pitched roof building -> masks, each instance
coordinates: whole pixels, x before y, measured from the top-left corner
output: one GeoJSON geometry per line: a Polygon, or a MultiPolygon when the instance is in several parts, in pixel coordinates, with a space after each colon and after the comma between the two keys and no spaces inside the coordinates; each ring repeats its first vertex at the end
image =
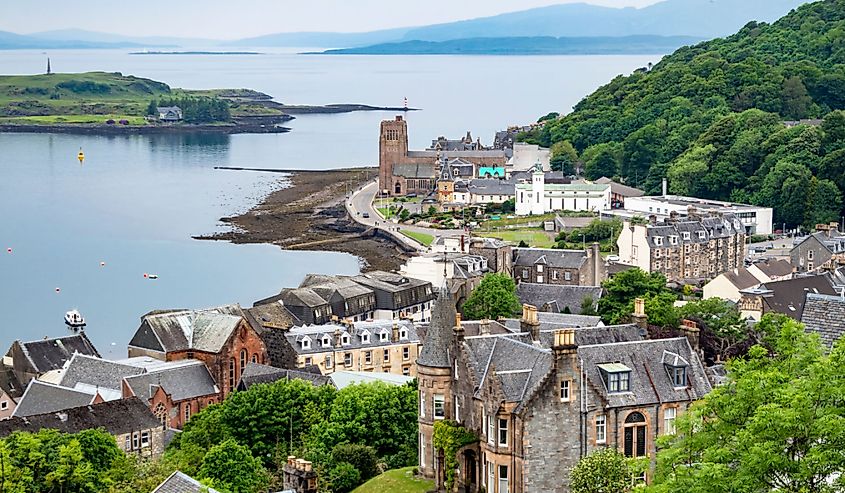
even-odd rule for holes
{"type": "Polygon", "coordinates": [[[743,290],[738,305],[743,316],[755,320],[760,320],[766,313],[777,313],[786,315],[796,320],[801,320],[806,294],[838,295],[837,291],[832,282],[831,277],[827,274],[810,276],[801,276],[791,279],[762,284],[757,287],[743,290]]]}
{"type": "Polygon", "coordinates": [[[216,490],[202,484],[198,481],[179,471],[175,471],[151,493],[221,493],[216,490]]]}
{"type": "Polygon", "coordinates": [[[540,312],[580,314],[585,300],[590,299],[594,310],[603,292],[602,286],[585,286],[542,284],[522,282],[517,285],[516,293],[521,303],[536,306],[540,312]]]}
{"type": "Polygon", "coordinates": [[[31,380],[12,415],[14,417],[24,417],[60,411],[71,408],[93,404],[104,401],[96,391],[87,391],[72,389],[38,380],[31,380]]]}
{"type": "Polygon", "coordinates": [[[795,244],[790,251],[790,262],[796,272],[812,272],[824,267],[836,267],[831,264],[835,257],[842,257],[845,252],[845,235],[839,232],[837,222],[829,225],[817,225],[817,231],[803,238],[797,239],[795,244]]]}
{"type": "Polygon", "coordinates": [[[593,327],[540,329],[538,320],[529,315],[520,329],[497,335],[468,336],[449,299],[438,300],[423,350],[418,360],[420,472],[442,486],[444,459],[432,442],[433,423],[443,419],[455,420],[481,438],[479,442],[463,447],[458,458],[458,488],[495,493],[566,492],[569,472],[581,458],[596,450],[611,446],[629,457],[655,457],[655,439],[662,434],[673,433],[677,416],[712,389],[697,351],[697,337],[647,340],[645,332],[637,326],[593,327]]]}
{"type": "Polygon", "coordinates": [[[26,385],[33,379],[62,368],[71,358],[76,353],[99,357],[99,353],[83,331],[78,334],[73,335],[27,342],[15,341],[7,352],[7,358],[11,359],[11,366],[17,379],[21,385],[26,385]]]}
{"type": "Polygon", "coordinates": [[[277,368],[265,365],[255,364],[249,363],[242,375],[237,387],[238,391],[245,391],[254,385],[272,383],[281,380],[287,380],[298,379],[310,382],[316,386],[331,384],[331,379],[318,372],[277,368]]]}
{"type": "Polygon", "coordinates": [[[835,296],[813,293],[807,293],[800,321],[804,324],[807,331],[818,334],[822,343],[827,347],[831,347],[845,335],[845,300],[842,295],[835,296]]]}
{"type": "Polygon", "coordinates": [[[598,286],[606,277],[606,268],[600,253],[598,244],[592,244],[589,248],[582,250],[571,250],[528,248],[514,248],[513,253],[513,277],[519,283],[524,282],[542,284],[585,286],[598,286]]]}

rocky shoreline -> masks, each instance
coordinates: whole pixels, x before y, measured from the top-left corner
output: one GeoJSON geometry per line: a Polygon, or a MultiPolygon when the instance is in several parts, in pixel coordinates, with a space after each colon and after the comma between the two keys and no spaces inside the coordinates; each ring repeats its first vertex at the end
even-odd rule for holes
{"type": "Polygon", "coordinates": [[[17,133],[56,133],[92,135],[169,134],[200,133],[235,134],[253,133],[258,134],[269,134],[286,133],[291,131],[290,127],[276,126],[254,125],[176,125],[169,126],[161,125],[138,126],[126,125],[83,124],[68,124],[64,125],[56,124],[0,124],[0,132],[17,133]]]}
{"type": "MultiPolygon", "coordinates": [[[[331,251],[349,253],[362,259],[362,270],[397,270],[406,258],[405,252],[394,243],[363,227],[348,218],[343,201],[347,191],[355,190],[377,174],[377,169],[351,169],[316,171],[296,171],[278,181],[279,188],[270,194],[259,204],[244,214],[219,219],[233,227],[230,231],[208,235],[194,236],[194,239],[228,241],[241,244],[261,243],[278,245],[283,249],[317,251],[331,251]]],[[[234,170],[221,170],[221,172],[250,172],[234,170]]]]}

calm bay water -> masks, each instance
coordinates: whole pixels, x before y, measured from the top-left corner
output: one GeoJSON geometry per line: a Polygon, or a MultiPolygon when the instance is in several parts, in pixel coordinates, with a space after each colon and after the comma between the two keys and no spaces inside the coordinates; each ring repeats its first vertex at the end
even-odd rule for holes
{"type": "MultiPolygon", "coordinates": [[[[77,307],[88,319],[88,333],[104,356],[121,357],[142,313],[159,308],[203,307],[232,302],[246,304],[296,284],[309,272],[353,274],[358,270],[358,259],[349,255],[319,252],[287,252],[271,246],[194,241],[189,236],[220,230],[217,218],[250,208],[279,183],[277,174],[215,171],[214,165],[285,169],[316,169],[376,165],[378,122],[393,114],[376,112],[300,117],[289,123],[292,133],[273,135],[197,136],[84,136],[37,134],[0,134],[0,311],[4,314],[0,343],[5,348],[13,339],[33,339],[65,333],[62,317],[66,310],[77,307]],[[81,167],[75,158],[81,146],[87,158],[81,167]],[[158,281],[144,280],[143,273],[159,274],[158,281]]],[[[408,114],[412,147],[423,147],[438,135],[459,136],[469,130],[489,144],[495,131],[510,124],[531,122],[548,111],[567,111],[582,97],[617,74],[657,61],[657,56],[545,57],[421,57],[312,56],[278,53],[255,56],[136,56],[111,51],[61,51],[49,53],[54,71],[71,72],[95,70],[116,71],[164,81],[176,87],[196,88],[245,87],[272,94],[278,101],[302,104],[353,103],[400,106],[406,96],[410,105],[424,110],[408,114]]],[[[41,73],[47,57],[41,51],[0,51],[0,74],[41,73]]]]}

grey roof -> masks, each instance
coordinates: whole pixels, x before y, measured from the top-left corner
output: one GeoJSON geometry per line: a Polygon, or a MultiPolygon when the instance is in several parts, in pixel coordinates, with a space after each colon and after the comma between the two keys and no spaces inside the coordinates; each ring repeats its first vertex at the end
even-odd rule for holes
{"type": "MultiPolygon", "coordinates": [[[[648,339],[648,334],[646,330],[634,324],[624,324],[626,325],[607,326],[585,327],[575,328],[575,342],[580,346],[613,343],[641,341],[648,339]]],[[[554,334],[555,330],[541,330],[540,337],[541,343],[546,347],[551,347],[553,344],[554,334]]]]}
{"type": "Polygon", "coordinates": [[[95,398],[93,394],[43,382],[33,379],[29,384],[15,410],[13,416],[23,417],[54,412],[91,404],[95,398]]]}
{"type": "Polygon", "coordinates": [[[700,399],[709,392],[712,388],[698,355],[691,348],[687,339],[681,338],[650,340],[583,346],[579,346],[578,354],[583,362],[585,373],[590,385],[610,407],[646,406],[660,403],[683,402],[700,399]],[[605,382],[598,365],[618,362],[631,369],[630,392],[620,393],[608,393],[605,382]],[[687,387],[676,388],[664,365],[677,361],[687,364],[687,387]]]}
{"type": "Polygon", "coordinates": [[[582,250],[565,250],[551,249],[529,248],[516,248],[514,251],[514,266],[532,266],[538,264],[542,264],[554,268],[580,269],[587,259],[586,252],[582,250]]]}
{"type": "Polygon", "coordinates": [[[594,304],[598,302],[604,290],[599,286],[580,286],[545,284],[521,282],[517,287],[516,293],[522,303],[533,305],[542,311],[557,312],[564,311],[567,306],[572,314],[580,314],[583,300],[588,297],[592,299],[594,304]],[[548,310],[544,310],[544,306],[548,306],[548,310]]]}
{"type": "Polygon", "coordinates": [[[812,293],[808,293],[800,320],[808,331],[818,333],[823,344],[830,347],[845,334],[845,299],[841,296],[834,296],[812,293]]]}
{"type": "Polygon", "coordinates": [[[192,349],[205,352],[217,353],[237,329],[243,319],[240,307],[235,304],[204,310],[190,310],[159,312],[145,315],[129,346],[164,352],[183,351],[192,349]]]}
{"type": "Polygon", "coordinates": [[[270,366],[253,363],[248,363],[242,374],[237,387],[240,390],[247,390],[253,385],[271,383],[281,380],[301,379],[309,382],[316,386],[326,385],[331,383],[331,379],[318,373],[297,370],[277,368],[270,366]]]}
{"type": "Polygon", "coordinates": [[[68,388],[73,388],[80,384],[108,389],[119,390],[124,377],[141,374],[146,371],[142,368],[79,354],[75,354],[64,371],[59,384],[68,388]]]}
{"type": "Polygon", "coordinates": [[[371,288],[389,292],[399,292],[414,287],[427,285],[431,286],[429,282],[405,276],[399,274],[380,271],[372,271],[365,274],[355,276],[351,278],[355,282],[371,288]]]}
{"type": "Polygon", "coordinates": [[[679,245],[708,242],[714,238],[727,238],[745,232],[744,227],[734,214],[727,213],[719,216],[702,217],[698,219],[690,218],[682,220],[671,220],[656,224],[647,224],[647,236],[651,247],[666,247],[671,245],[667,237],[675,236],[679,245]],[[658,245],[656,238],[662,238],[662,245],[658,245]],[[689,238],[684,238],[684,233],[689,233],[689,238]],[[703,231],[703,237],[698,234],[703,231]]]}
{"type": "Polygon", "coordinates": [[[39,373],[44,373],[62,368],[74,353],[79,353],[99,357],[99,354],[84,332],[75,335],[20,343],[21,349],[34,369],[39,373]]]}
{"type": "Polygon", "coordinates": [[[334,292],[338,292],[342,297],[347,299],[372,293],[372,290],[358,284],[346,277],[309,274],[305,278],[300,285],[301,288],[307,287],[311,289],[323,298],[329,300],[334,292]]]}
{"type": "Polygon", "coordinates": [[[767,259],[753,264],[756,267],[770,278],[777,278],[786,276],[792,273],[793,269],[790,262],[782,259],[767,259]]]}
{"type": "Polygon", "coordinates": [[[468,191],[473,194],[480,195],[515,195],[515,185],[506,181],[495,179],[474,179],[469,182],[468,187],[468,191]]]}
{"type": "Polygon", "coordinates": [[[595,180],[595,183],[600,184],[611,184],[611,192],[626,197],[640,197],[644,195],[644,191],[614,181],[607,177],[603,177],[595,180]]]}
{"type": "Polygon", "coordinates": [[[432,309],[432,314],[424,343],[417,360],[417,365],[435,368],[451,368],[449,351],[451,345],[453,330],[457,320],[457,313],[454,300],[448,290],[441,289],[432,309]]]}
{"type": "Polygon", "coordinates": [[[152,493],[219,493],[218,491],[203,485],[198,481],[177,470],[157,487],[152,493]]]}
{"type": "Polygon", "coordinates": [[[10,397],[16,401],[22,396],[25,389],[18,380],[13,368],[4,365],[0,365],[0,389],[10,397]]]}
{"type": "Polygon", "coordinates": [[[832,254],[845,252],[845,236],[835,230],[829,232],[823,231],[819,231],[805,237],[796,239],[793,248],[794,250],[803,244],[803,243],[813,239],[817,241],[832,254]]]}
{"type": "Polygon", "coordinates": [[[406,163],[393,165],[393,175],[400,176],[407,178],[421,178],[423,179],[435,177],[435,166],[432,160],[432,163],[406,163]]]}
{"type": "Polygon", "coordinates": [[[312,308],[324,306],[329,304],[327,300],[325,299],[312,289],[307,287],[305,288],[301,288],[283,289],[280,294],[280,299],[285,305],[294,306],[306,306],[312,308]]]}
{"type": "MultiPolygon", "coordinates": [[[[599,316],[591,316],[572,314],[538,312],[539,327],[541,331],[565,328],[594,327],[603,324],[599,316]]],[[[521,329],[521,321],[518,319],[503,319],[498,321],[514,332],[519,332],[521,329]]]]}
{"type": "Polygon", "coordinates": [[[378,348],[395,344],[392,340],[392,331],[394,324],[398,325],[400,331],[404,329],[407,333],[407,338],[403,339],[401,343],[417,342],[421,340],[414,324],[409,321],[376,320],[356,322],[348,326],[333,323],[321,325],[314,325],[295,327],[285,332],[284,336],[296,353],[306,355],[334,350],[334,337],[336,333],[349,336],[349,343],[341,346],[339,350],[346,350],[368,348],[378,348]],[[369,343],[364,343],[365,334],[369,334],[369,343]],[[307,349],[303,343],[306,338],[309,342],[307,349]],[[381,340],[381,334],[386,334],[386,341],[381,340]],[[329,342],[328,346],[323,345],[324,338],[329,342]]]}
{"type": "Polygon", "coordinates": [[[0,422],[0,437],[4,437],[16,431],[36,432],[42,429],[54,429],[64,433],[76,433],[84,430],[100,428],[113,435],[118,435],[138,431],[159,428],[163,425],[152,413],[147,405],[136,397],[81,406],[43,414],[16,417],[0,422]]]}
{"type": "Polygon", "coordinates": [[[463,158],[469,160],[476,158],[501,158],[503,163],[506,157],[506,153],[502,150],[447,150],[443,151],[429,150],[425,150],[419,151],[409,150],[407,154],[409,158],[436,158],[439,154],[448,158],[463,158]]]}
{"type": "Polygon", "coordinates": [[[725,272],[724,274],[725,278],[740,290],[747,289],[759,285],[760,281],[745,267],[740,267],[740,268],[725,272]]]}
{"type": "Polygon", "coordinates": [[[192,360],[184,364],[168,367],[142,374],[125,378],[126,382],[133,394],[143,399],[148,399],[152,397],[159,386],[171,397],[174,402],[182,401],[193,398],[218,394],[219,390],[205,364],[197,360],[192,360]]]}
{"type": "Polygon", "coordinates": [[[762,284],[760,288],[774,292],[769,296],[762,297],[768,309],[767,312],[774,312],[784,314],[796,320],[801,320],[806,294],[819,294],[834,295],[838,294],[827,275],[816,275],[812,276],[797,277],[793,279],[778,281],[762,284]]]}

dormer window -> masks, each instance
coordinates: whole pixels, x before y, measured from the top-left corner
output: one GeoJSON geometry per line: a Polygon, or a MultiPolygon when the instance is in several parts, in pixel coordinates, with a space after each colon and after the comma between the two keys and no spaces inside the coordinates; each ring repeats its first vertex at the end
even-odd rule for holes
{"type": "Polygon", "coordinates": [[[671,352],[663,352],[662,362],[672,383],[675,388],[684,388],[688,386],[687,379],[687,368],[689,367],[689,363],[679,355],[671,352]]]}
{"type": "Polygon", "coordinates": [[[691,238],[691,233],[689,232],[683,232],[683,238],[685,241],[689,241],[691,238]]]}
{"type": "Polygon", "coordinates": [[[331,344],[331,340],[330,336],[326,335],[325,334],[322,338],[322,346],[325,347],[330,347],[332,343],[331,344]]]}
{"type": "Polygon", "coordinates": [[[631,369],[620,363],[610,363],[598,365],[604,379],[608,393],[622,393],[630,391],[631,369]]]}
{"type": "Polygon", "coordinates": [[[706,232],[704,231],[698,231],[699,240],[700,239],[705,239],[706,237],[706,232]]]}
{"type": "Polygon", "coordinates": [[[341,341],[342,345],[344,345],[345,346],[350,344],[350,336],[346,333],[345,332],[342,336],[341,341]]]}
{"type": "Polygon", "coordinates": [[[388,336],[387,332],[382,332],[381,334],[380,332],[379,338],[381,342],[385,342],[388,340],[388,336]]]}
{"type": "Polygon", "coordinates": [[[370,333],[366,331],[365,331],[361,334],[361,338],[362,344],[369,344],[370,342],[370,333]]]}
{"type": "Polygon", "coordinates": [[[400,338],[402,340],[407,340],[408,338],[408,332],[406,328],[402,328],[399,332],[400,338]]]}
{"type": "Polygon", "coordinates": [[[302,345],[302,348],[305,349],[310,349],[311,347],[311,339],[307,337],[306,337],[301,340],[302,345]]]}
{"type": "Polygon", "coordinates": [[[677,245],[678,243],[678,237],[674,235],[670,235],[669,238],[669,243],[672,245],[677,245]]]}
{"type": "Polygon", "coordinates": [[[655,237],[654,240],[656,246],[662,246],[663,244],[663,238],[661,237],[655,237]]]}

